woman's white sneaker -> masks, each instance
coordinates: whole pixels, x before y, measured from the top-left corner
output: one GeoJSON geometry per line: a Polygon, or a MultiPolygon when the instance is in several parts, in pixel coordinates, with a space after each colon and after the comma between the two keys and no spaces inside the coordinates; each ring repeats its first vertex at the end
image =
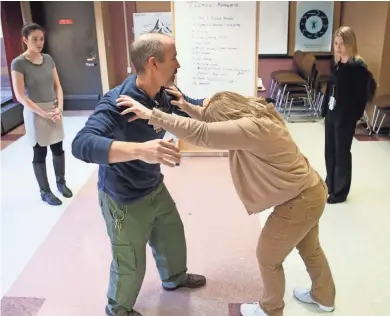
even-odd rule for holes
{"type": "Polygon", "coordinates": [[[316,304],[319,308],[321,310],[324,312],[332,312],[335,310],[335,306],[329,307],[330,306],[325,306],[317,302],[311,297],[310,290],[308,289],[294,289],[294,296],[300,301],[304,303],[311,304],[316,304]]]}
{"type": "Polygon", "coordinates": [[[252,303],[248,304],[241,304],[240,311],[243,316],[267,316],[267,315],[261,308],[258,303],[252,303]]]}

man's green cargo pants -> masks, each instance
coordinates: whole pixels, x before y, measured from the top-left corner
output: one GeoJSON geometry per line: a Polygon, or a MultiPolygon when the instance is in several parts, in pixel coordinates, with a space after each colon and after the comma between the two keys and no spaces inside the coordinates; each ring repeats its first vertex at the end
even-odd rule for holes
{"type": "Polygon", "coordinates": [[[165,186],[162,182],[156,190],[140,200],[128,205],[122,205],[113,201],[110,196],[103,192],[99,191],[99,201],[111,242],[113,256],[110,271],[110,277],[108,293],[108,303],[107,308],[114,316],[121,316],[132,310],[143,282],[146,268],[146,243],[150,245],[163,286],[167,288],[174,288],[185,281],[187,268],[186,263],[186,243],[183,225],[175,203],[165,186]]]}

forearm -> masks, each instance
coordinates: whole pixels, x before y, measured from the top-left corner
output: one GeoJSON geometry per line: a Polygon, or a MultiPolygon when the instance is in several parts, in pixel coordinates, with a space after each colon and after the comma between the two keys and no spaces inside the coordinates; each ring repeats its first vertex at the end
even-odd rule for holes
{"type": "Polygon", "coordinates": [[[83,161],[88,163],[105,164],[109,164],[108,159],[110,148],[114,140],[98,135],[96,135],[81,131],[77,134],[72,143],[72,153],[75,158],[83,161]]]}
{"type": "Polygon", "coordinates": [[[188,114],[191,118],[193,118],[197,120],[202,120],[202,115],[204,108],[199,106],[194,105],[187,102],[185,108],[184,106],[181,110],[188,114]]]}
{"type": "Polygon", "coordinates": [[[208,148],[229,150],[234,149],[246,149],[251,148],[255,143],[257,148],[259,142],[258,137],[259,131],[259,127],[249,119],[245,118],[239,120],[209,123],[202,122],[198,120],[173,115],[154,109],[149,120],[149,124],[158,126],[173,134],[179,138],[183,139],[195,145],[208,148]]]}
{"type": "MultiPolygon", "coordinates": [[[[167,114],[155,109],[154,109],[150,118],[149,124],[154,125],[160,127],[176,136],[177,137],[199,146],[208,147],[206,143],[201,141],[204,131],[204,124],[206,123],[200,121],[193,118],[184,117],[176,115],[167,114]]],[[[183,111],[187,110],[182,109],[183,111]]]]}
{"type": "Polygon", "coordinates": [[[56,92],[57,100],[57,105],[58,107],[62,112],[63,108],[63,91],[61,87],[57,87],[55,91],[56,92]]]}
{"type": "Polygon", "coordinates": [[[41,116],[45,116],[45,111],[41,108],[35,103],[26,95],[22,95],[24,96],[17,96],[17,101],[21,103],[24,106],[28,108],[37,114],[41,116]]]}
{"type": "Polygon", "coordinates": [[[77,134],[72,143],[72,153],[74,157],[85,162],[106,165],[121,158],[123,159],[123,147],[118,147],[118,143],[112,147],[112,143],[116,142],[114,139],[114,129],[123,127],[121,120],[124,118],[110,105],[106,103],[101,103],[95,108],[95,112],[90,116],[85,125],[77,134]]]}
{"type": "Polygon", "coordinates": [[[113,141],[109,149],[108,154],[108,163],[111,164],[115,163],[126,162],[139,159],[140,143],[134,143],[118,141],[113,141]]]}
{"type": "Polygon", "coordinates": [[[138,157],[140,147],[140,143],[136,143],[117,141],[102,136],[83,134],[78,134],[72,144],[72,153],[74,157],[85,162],[105,165],[136,160],[138,157]]]}

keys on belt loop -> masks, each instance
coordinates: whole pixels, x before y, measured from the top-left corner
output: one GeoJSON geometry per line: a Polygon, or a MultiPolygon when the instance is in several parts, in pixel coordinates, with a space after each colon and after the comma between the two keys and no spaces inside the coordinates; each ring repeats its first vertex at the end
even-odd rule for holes
{"type": "Polygon", "coordinates": [[[118,209],[113,212],[114,224],[115,229],[119,232],[122,230],[122,224],[125,217],[125,213],[121,210],[118,209]]]}

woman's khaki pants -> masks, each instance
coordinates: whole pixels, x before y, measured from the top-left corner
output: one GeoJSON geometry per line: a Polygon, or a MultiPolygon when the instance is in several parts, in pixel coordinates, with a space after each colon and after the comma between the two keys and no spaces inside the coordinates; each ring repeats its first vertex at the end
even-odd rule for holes
{"type": "Polygon", "coordinates": [[[263,282],[264,290],[260,301],[260,305],[265,313],[270,316],[283,316],[284,303],[283,299],[285,292],[285,278],[282,263],[290,252],[296,247],[305,264],[312,281],[311,295],[314,300],[325,306],[334,306],[335,296],[335,287],[330,268],[319,241],[319,220],[325,208],[328,190],[325,183],[321,180],[318,184],[306,190],[293,199],[275,208],[269,217],[260,235],[257,250],[257,255],[263,282]]]}

